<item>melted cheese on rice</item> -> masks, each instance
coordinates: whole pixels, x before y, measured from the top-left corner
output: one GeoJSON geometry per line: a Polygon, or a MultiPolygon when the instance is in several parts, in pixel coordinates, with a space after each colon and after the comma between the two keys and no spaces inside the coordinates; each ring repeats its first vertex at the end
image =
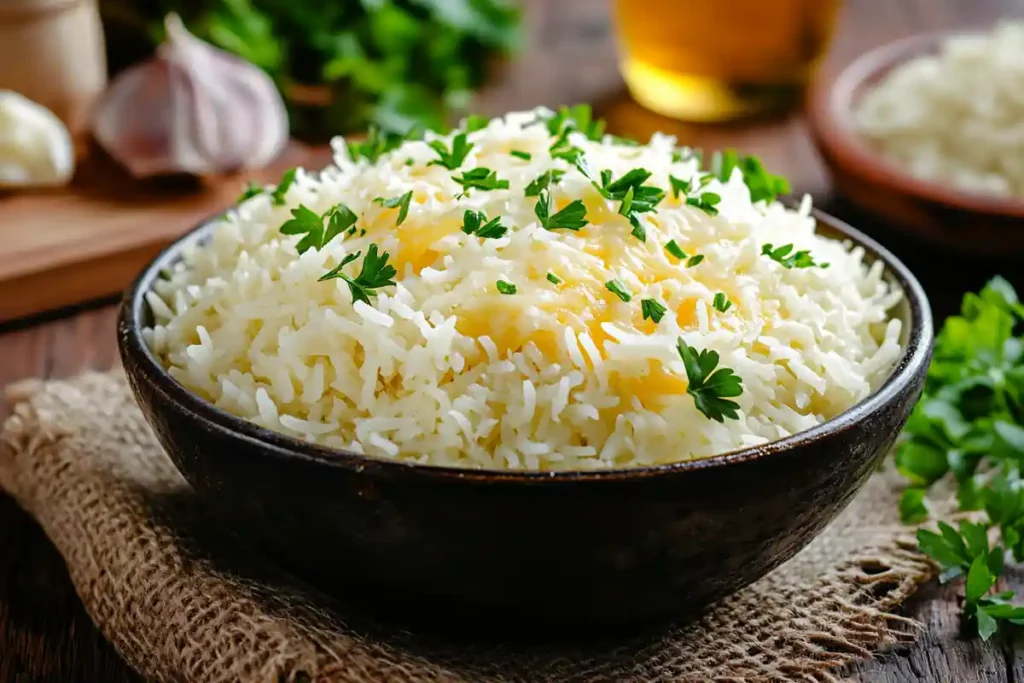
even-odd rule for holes
{"type": "MultiPolygon", "coordinates": [[[[797,211],[772,201],[752,203],[741,173],[701,189],[722,196],[715,217],[669,192],[669,175],[695,182],[702,176],[696,160],[673,161],[674,139],[656,134],[648,145],[630,146],[570,133],[569,142],[583,150],[592,169],[610,169],[616,179],[636,167],[653,172],[647,183],[667,190],[656,212],[640,215],[648,239],[637,240],[617,201],[606,200],[580,171],[548,152],[554,138],[536,120],[540,111],[509,114],[468,135],[474,147],[457,171],[432,163],[438,156],[424,141],[410,141],[372,163],[352,160],[337,140],[335,165],[319,173],[299,172],[280,207],[266,193],[247,200],[221,220],[208,244],[193,248],[148,298],[156,322],[146,338],[177,381],[229,412],[293,436],[374,456],[472,468],[583,469],[637,466],[702,457],[782,438],[833,417],[868,395],[898,357],[900,324],[886,313],[901,297],[882,278],[881,262],[866,266],[862,250],[816,235],[807,199],[797,211]],[[676,346],[679,337],[698,349],[714,350],[743,380],[739,420],[712,421],[696,409],[676,346]],[[279,231],[299,203],[320,214],[341,202],[359,216],[356,233],[298,255],[295,237],[279,231]],[[374,243],[397,267],[396,285],[375,290],[370,304],[355,301],[345,281],[317,279],[353,252],[364,254],[374,243]],[[565,174],[551,189],[553,212],[580,198],[589,224],[579,231],[544,229],[534,213],[538,198],[525,196],[526,185],[552,168],[565,174]],[[787,269],[761,253],[765,243],[794,245],[831,266],[787,269]],[[467,208],[497,218],[510,230],[500,239],[483,239],[460,230],[467,208]],[[493,169],[509,189],[464,191],[451,177],[478,166],[493,169]],[[373,199],[398,197],[413,192],[408,217],[396,227],[398,209],[382,207],[373,199]],[[654,298],[668,308],[660,323],[642,318],[641,299],[654,298]],[[670,239],[703,261],[691,268],[665,250],[670,239]],[[605,286],[614,278],[633,296],[625,302],[605,286]],[[720,291],[733,303],[723,314],[711,304],[720,291]],[[498,293],[499,279],[516,285],[516,295],[498,293]],[[515,149],[532,155],[528,161],[509,153],[515,149]]],[[[357,274],[361,257],[344,271],[357,274]]]]}

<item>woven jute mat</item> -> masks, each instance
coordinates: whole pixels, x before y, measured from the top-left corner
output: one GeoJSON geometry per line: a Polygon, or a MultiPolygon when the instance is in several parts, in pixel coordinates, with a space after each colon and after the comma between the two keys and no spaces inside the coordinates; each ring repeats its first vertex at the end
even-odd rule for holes
{"type": "Polygon", "coordinates": [[[896,517],[898,484],[887,475],[876,475],[844,513],[799,555],[758,582],[713,606],[695,621],[628,636],[607,636],[582,643],[519,644],[414,633],[352,616],[346,606],[302,586],[206,518],[199,502],[154,440],[120,373],[86,375],[69,381],[21,383],[7,390],[12,409],[0,439],[0,485],[34,516],[65,559],[70,576],[90,616],[129,664],[151,680],[195,683],[344,681],[358,683],[389,681],[543,682],[550,681],[834,681],[839,667],[914,636],[917,624],[893,613],[934,571],[913,549],[913,537],[896,517]]]}

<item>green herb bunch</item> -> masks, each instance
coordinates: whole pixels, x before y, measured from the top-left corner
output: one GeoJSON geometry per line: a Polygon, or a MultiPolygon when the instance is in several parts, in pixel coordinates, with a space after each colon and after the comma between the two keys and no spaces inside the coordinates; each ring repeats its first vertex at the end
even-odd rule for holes
{"type": "Polygon", "coordinates": [[[965,295],[960,315],[948,318],[938,337],[923,396],[910,418],[896,455],[897,468],[910,482],[900,501],[900,514],[908,524],[927,520],[926,491],[941,479],[955,482],[959,507],[965,511],[978,511],[979,522],[962,522],[957,528],[941,522],[937,533],[924,528],[918,531],[919,548],[942,567],[942,581],[965,575],[965,626],[987,640],[1002,623],[1024,624],[1024,607],[1012,605],[1013,592],[992,592],[1008,551],[1016,561],[1024,560],[1024,370],[1024,338],[1019,336],[1024,318],[1024,309],[1011,285],[1003,278],[995,278],[979,293],[965,295]],[[990,547],[989,536],[997,537],[1000,541],[990,547]]]}
{"type": "MultiPolygon", "coordinates": [[[[370,122],[387,131],[405,132],[418,123],[437,130],[444,129],[454,113],[464,110],[474,89],[482,85],[499,58],[516,50],[519,40],[519,11],[510,0],[268,0],[168,0],[138,4],[122,0],[104,0],[104,16],[132,16],[131,23],[155,28],[167,12],[178,12],[194,34],[262,68],[275,80],[290,105],[293,133],[310,137],[363,130],[370,122]]],[[[155,37],[161,30],[156,28],[149,30],[155,37]]]]}

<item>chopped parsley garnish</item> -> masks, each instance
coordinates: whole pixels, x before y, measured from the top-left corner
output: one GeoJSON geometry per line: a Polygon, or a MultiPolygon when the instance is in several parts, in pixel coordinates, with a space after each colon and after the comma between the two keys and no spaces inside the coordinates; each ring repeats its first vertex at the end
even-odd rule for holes
{"type": "Polygon", "coordinates": [[[791,191],[791,186],[786,178],[769,173],[758,158],[753,156],[741,156],[734,150],[726,150],[715,152],[711,161],[711,171],[722,183],[727,182],[736,168],[740,169],[744,182],[748,188],[752,203],[762,200],[771,201],[781,194],[785,194],[791,191]]]}
{"type": "Polygon", "coordinates": [[[719,292],[714,295],[713,302],[713,306],[718,312],[724,313],[732,307],[732,302],[727,297],[724,292],[719,292]]]}
{"type": "Polygon", "coordinates": [[[396,284],[392,278],[398,273],[394,267],[388,264],[389,254],[385,252],[379,254],[377,244],[371,244],[363,261],[359,274],[354,278],[340,272],[343,267],[358,257],[358,252],[354,257],[346,256],[338,266],[319,278],[320,281],[335,279],[343,279],[347,284],[351,292],[353,302],[362,301],[366,304],[370,304],[370,296],[376,296],[373,290],[388,286],[392,286],[396,284]]]}
{"type": "Polygon", "coordinates": [[[357,161],[364,158],[371,163],[375,163],[382,155],[396,149],[406,140],[415,137],[416,133],[412,133],[408,136],[385,132],[376,126],[370,125],[365,139],[360,141],[346,141],[346,148],[352,161],[357,161]]]}
{"type": "Polygon", "coordinates": [[[399,211],[396,222],[396,226],[402,224],[408,215],[412,194],[411,190],[399,196],[391,198],[377,197],[372,201],[384,208],[398,208],[399,211]]]}
{"type": "Polygon", "coordinates": [[[717,206],[721,201],[721,196],[712,192],[704,192],[698,197],[689,197],[685,200],[687,205],[694,206],[702,210],[709,215],[713,216],[718,214],[717,206]]]}
{"type": "Polygon", "coordinates": [[[284,223],[280,229],[280,233],[288,235],[305,235],[296,245],[297,251],[301,254],[312,248],[318,250],[328,243],[336,236],[353,227],[357,220],[357,216],[343,204],[338,204],[322,216],[317,214],[303,205],[291,210],[292,218],[284,223]],[[327,225],[325,230],[324,222],[327,218],[327,225]]]}
{"type": "Polygon", "coordinates": [[[687,254],[682,249],[675,240],[671,240],[665,244],[666,251],[676,258],[682,260],[687,258],[687,254]]]}
{"type": "Polygon", "coordinates": [[[587,225],[586,208],[581,200],[575,200],[554,214],[550,213],[553,202],[549,191],[542,191],[535,206],[535,213],[541,225],[548,230],[563,229],[577,231],[587,225]]]}
{"type": "Polygon", "coordinates": [[[288,190],[294,182],[297,172],[297,168],[292,168],[285,171],[280,182],[277,186],[271,193],[271,200],[274,205],[281,206],[285,204],[285,196],[288,190]]]}
{"type": "Polygon", "coordinates": [[[483,167],[478,167],[468,171],[463,172],[461,176],[453,176],[452,179],[463,187],[463,196],[468,195],[471,189],[491,190],[504,189],[509,189],[509,181],[507,180],[498,178],[496,171],[483,167]]]}
{"type": "Polygon", "coordinates": [[[605,283],[605,287],[619,298],[622,302],[629,302],[632,298],[631,293],[626,289],[625,285],[615,278],[605,283]]]}
{"type": "Polygon", "coordinates": [[[644,320],[651,319],[655,323],[659,323],[668,309],[662,304],[653,298],[641,299],[641,305],[642,315],[644,320]]]}
{"type": "Polygon", "coordinates": [[[680,336],[677,341],[677,350],[684,364],[688,380],[687,393],[693,396],[696,408],[707,417],[722,423],[726,418],[738,419],[739,404],[729,399],[741,395],[743,391],[741,378],[730,368],[717,368],[719,361],[719,354],[714,351],[700,351],[687,345],[680,336]]]}
{"type": "Polygon", "coordinates": [[[437,154],[439,158],[430,162],[428,165],[440,165],[449,170],[457,170],[462,164],[475,144],[467,142],[467,134],[463,132],[454,136],[450,150],[443,140],[432,140],[427,143],[437,154]]]}
{"type": "Polygon", "coordinates": [[[496,239],[502,237],[507,233],[508,229],[500,223],[500,216],[488,221],[484,213],[470,210],[465,210],[463,224],[461,228],[464,233],[482,238],[496,239]]]}
{"type": "Polygon", "coordinates": [[[570,163],[574,163],[583,155],[583,151],[569,142],[568,137],[572,130],[571,128],[564,128],[549,148],[549,151],[552,158],[562,159],[570,163]]]}
{"type": "Polygon", "coordinates": [[[543,173],[528,184],[525,189],[525,197],[540,196],[541,192],[547,190],[550,185],[557,184],[565,174],[565,171],[557,169],[552,169],[543,173]]]}
{"type": "Polygon", "coordinates": [[[1004,556],[1009,553],[1018,562],[1024,559],[1024,488],[1021,467],[1024,445],[1024,308],[1010,283],[999,277],[992,279],[981,292],[964,295],[960,315],[948,318],[936,338],[934,355],[927,374],[923,396],[914,409],[897,448],[895,461],[898,471],[909,480],[899,505],[903,521],[918,524],[930,516],[924,496],[935,483],[952,483],[961,511],[978,511],[973,521],[963,521],[956,527],[939,521],[937,532],[926,529],[917,530],[918,548],[939,565],[941,582],[964,576],[964,626],[986,641],[1004,626],[1024,624],[1024,606],[1010,602],[1017,596],[1011,591],[996,592],[992,589],[1002,572],[1004,556]],[[990,534],[996,542],[990,546],[990,534]]]}
{"type": "Polygon", "coordinates": [[[569,107],[561,107],[555,114],[541,119],[545,124],[550,134],[557,137],[566,129],[579,131],[589,139],[596,141],[601,140],[604,134],[605,124],[603,120],[594,118],[591,107],[585,103],[569,107]]]}
{"type": "Polygon", "coordinates": [[[549,271],[546,276],[546,279],[550,282],[556,285],[560,284],[564,281],[562,279],[552,272],[549,271]]]}
{"type": "Polygon", "coordinates": [[[694,267],[700,263],[704,260],[704,254],[696,254],[688,259],[686,263],[686,267],[690,268],[694,267]]]}
{"type": "Polygon", "coordinates": [[[250,198],[260,194],[263,192],[263,188],[250,180],[241,194],[235,202],[239,204],[250,198]]]}
{"type": "Polygon", "coordinates": [[[657,205],[665,196],[664,190],[652,185],[643,184],[653,174],[644,168],[636,168],[627,172],[620,178],[612,180],[612,173],[609,169],[602,170],[597,179],[585,158],[581,157],[575,162],[578,169],[587,177],[602,196],[607,199],[620,202],[618,213],[628,219],[633,228],[631,234],[641,241],[646,241],[646,232],[640,221],[640,214],[654,212],[657,205]]]}
{"type": "Polygon", "coordinates": [[[669,179],[674,200],[679,198],[680,194],[687,195],[691,190],[691,185],[689,181],[683,180],[669,174],[669,179]]]}
{"type": "Polygon", "coordinates": [[[761,253],[775,261],[787,269],[799,268],[820,267],[824,269],[829,267],[829,263],[816,263],[808,250],[802,250],[792,253],[795,245],[791,244],[784,245],[776,248],[772,243],[763,244],[761,253]]]}
{"type": "Polygon", "coordinates": [[[506,295],[513,295],[517,293],[517,287],[515,284],[502,280],[498,280],[496,283],[496,287],[499,293],[506,295]]]}
{"type": "Polygon", "coordinates": [[[528,161],[532,159],[532,155],[528,152],[520,150],[512,150],[508,153],[512,156],[528,161]]]}
{"type": "Polygon", "coordinates": [[[486,117],[478,115],[470,115],[465,119],[463,127],[466,133],[470,133],[475,132],[488,126],[490,120],[486,117]]]}

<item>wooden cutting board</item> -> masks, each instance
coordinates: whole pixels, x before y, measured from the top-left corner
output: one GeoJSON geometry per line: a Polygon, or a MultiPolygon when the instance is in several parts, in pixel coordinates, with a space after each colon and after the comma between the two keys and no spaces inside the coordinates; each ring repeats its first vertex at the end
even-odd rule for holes
{"type": "Polygon", "coordinates": [[[321,168],[330,162],[330,149],[293,143],[272,166],[257,173],[199,181],[184,178],[145,182],[134,180],[98,151],[94,151],[80,165],[72,185],[58,190],[0,195],[0,323],[112,295],[124,290],[141,268],[166,245],[209,216],[221,212],[233,203],[250,177],[258,183],[275,183],[287,167],[321,168]]]}

